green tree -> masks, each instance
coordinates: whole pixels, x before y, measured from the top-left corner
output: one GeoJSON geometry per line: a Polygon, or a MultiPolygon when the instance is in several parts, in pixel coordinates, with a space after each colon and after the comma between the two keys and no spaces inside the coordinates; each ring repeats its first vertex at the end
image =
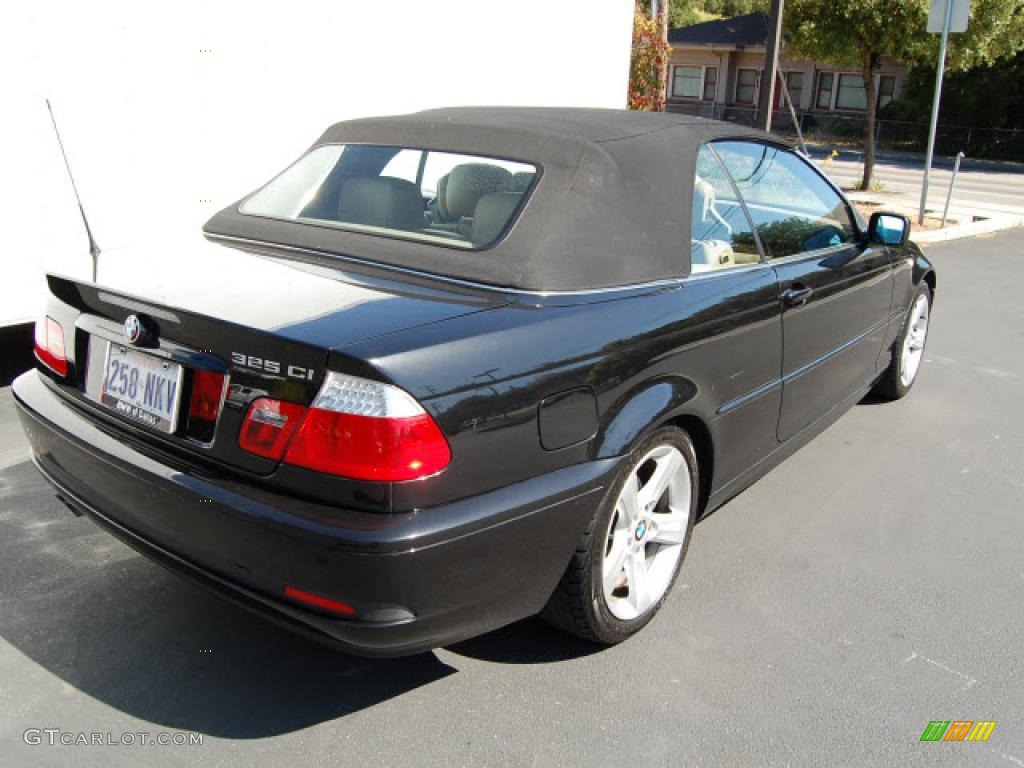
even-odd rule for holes
{"type": "Polygon", "coordinates": [[[757,11],[763,11],[767,12],[769,4],[768,0],[671,0],[669,9],[670,25],[673,28],[683,27],[712,20],[742,15],[757,11]]]}
{"type": "MultiPolygon", "coordinates": [[[[1000,129],[1024,128],[1024,51],[1015,56],[975,66],[969,69],[947,75],[943,87],[940,113],[945,121],[959,125],[1000,129]]],[[[901,97],[880,111],[879,118],[915,121],[927,121],[931,104],[935,74],[935,62],[914,66],[909,72],[901,97]]]]}
{"type": "MultiPolygon", "coordinates": [[[[787,0],[784,24],[791,54],[857,67],[863,75],[866,95],[863,188],[869,188],[875,159],[875,127],[877,100],[874,78],[884,56],[907,62],[936,62],[940,36],[925,32],[929,0],[787,0]]],[[[1024,48],[1024,0],[972,0],[968,32],[950,35],[947,66],[954,71],[994,61],[1024,48]]]]}

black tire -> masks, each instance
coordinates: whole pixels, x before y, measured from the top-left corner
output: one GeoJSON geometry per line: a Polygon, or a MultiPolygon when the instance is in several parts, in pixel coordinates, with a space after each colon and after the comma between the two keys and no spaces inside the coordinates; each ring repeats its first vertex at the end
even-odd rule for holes
{"type": "Polygon", "coordinates": [[[609,645],[618,643],[630,637],[649,623],[670,593],[686,555],[699,503],[699,476],[695,452],[689,436],[678,428],[664,427],[656,430],[635,446],[587,527],[566,571],[541,614],[546,621],[563,630],[588,640],[609,645]],[[623,621],[611,613],[604,597],[601,572],[612,518],[621,490],[644,456],[659,445],[671,445],[678,449],[687,463],[691,480],[689,518],[679,558],[667,588],[657,601],[637,618],[623,621]]]}
{"type": "MultiPolygon", "coordinates": [[[[876,384],[873,390],[875,394],[886,399],[896,400],[908,395],[920,372],[920,368],[908,382],[904,383],[902,374],[903,356],[902,352],[907,336],[910,332],[913,319],[914,309],[919,299],[923,295],[927,296],[929,318],[930,319],[932,296],[929,286],[922,281],[910,302],[901,331],[892,347],[892,358],[888,367],[876,384]]],[[[924,344],[928,343],[926,334],[924,344]]]]}

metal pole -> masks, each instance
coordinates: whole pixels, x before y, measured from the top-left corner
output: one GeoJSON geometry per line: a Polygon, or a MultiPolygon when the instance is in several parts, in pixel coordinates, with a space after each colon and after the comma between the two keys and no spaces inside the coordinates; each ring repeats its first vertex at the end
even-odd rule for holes
{"type": "Polygon", "coordinates": [[[963,151],[959,151],[955,159],[954,167],[950,184],[941,221],[940,228],[945,226],[945,224],[949,209],[960,165],[961,159],[965,156],[963,151]]]}
{"type": "Polygon", "coordinates": [[[918,224],[923,226],[934,148],[942,86],[953,0],[946,0],[946,5],[942,35],[941,39],[939,60],[937,70],[925,164],[924,177],[921,196],[918,224]]]}
{"type": "Polygon", "coordinates": [[[772,0],[766,49],[765,64],[761,79],[761,91],[758,102],[757,126],[765,131],[770,131],[772,118],[772,103],[778,65],[778,54],[780,45],[784,5],[784,0],[772,0]]]}
{"type": "Polygon", "coordinates": [[[778,72],[780,85],[784,100],[787,106],[796,131],[801,152],[805,157],[809,156],[806,149],[800,125],[785,79],[785,75],[781,69],[778,72]]]}

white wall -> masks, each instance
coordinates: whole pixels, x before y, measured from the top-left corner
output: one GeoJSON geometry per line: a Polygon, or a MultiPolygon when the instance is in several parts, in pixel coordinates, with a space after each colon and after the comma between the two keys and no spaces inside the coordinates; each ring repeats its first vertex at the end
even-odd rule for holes
{"type": "Polygon", "coordinates": [[[212,213],[256,187],[293,159],[331,122],[357,116],[405,112],[439,106],[479,104],[624,107],[627,82],[632,0],[518,0],[498,3],[485,0],[308,0],[229,2],[178,0],[174,2],[35,0],[6,5],[0,30],[0,210],[0,325],[33,318],[41,307],[44,269],[87,278],[90,270],[86,241],[43,100],[51,99],[94,235],[104,250],[143,244],[152,237],[164,242],[198,238],[201,225],[212,213]]]}

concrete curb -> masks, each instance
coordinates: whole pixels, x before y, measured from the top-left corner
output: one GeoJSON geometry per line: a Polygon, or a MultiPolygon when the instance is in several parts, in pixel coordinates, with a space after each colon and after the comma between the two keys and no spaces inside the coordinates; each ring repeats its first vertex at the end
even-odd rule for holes
{"type": "Polygon", "coordinates": [[[911,238],[914,242],[923,245],[985,234],[1024,225],[1024,216],[1000,216],[981,221],[964,223],[942,229],[932,230],[923,230],[916,234],[912,231],[911,238]]]}

